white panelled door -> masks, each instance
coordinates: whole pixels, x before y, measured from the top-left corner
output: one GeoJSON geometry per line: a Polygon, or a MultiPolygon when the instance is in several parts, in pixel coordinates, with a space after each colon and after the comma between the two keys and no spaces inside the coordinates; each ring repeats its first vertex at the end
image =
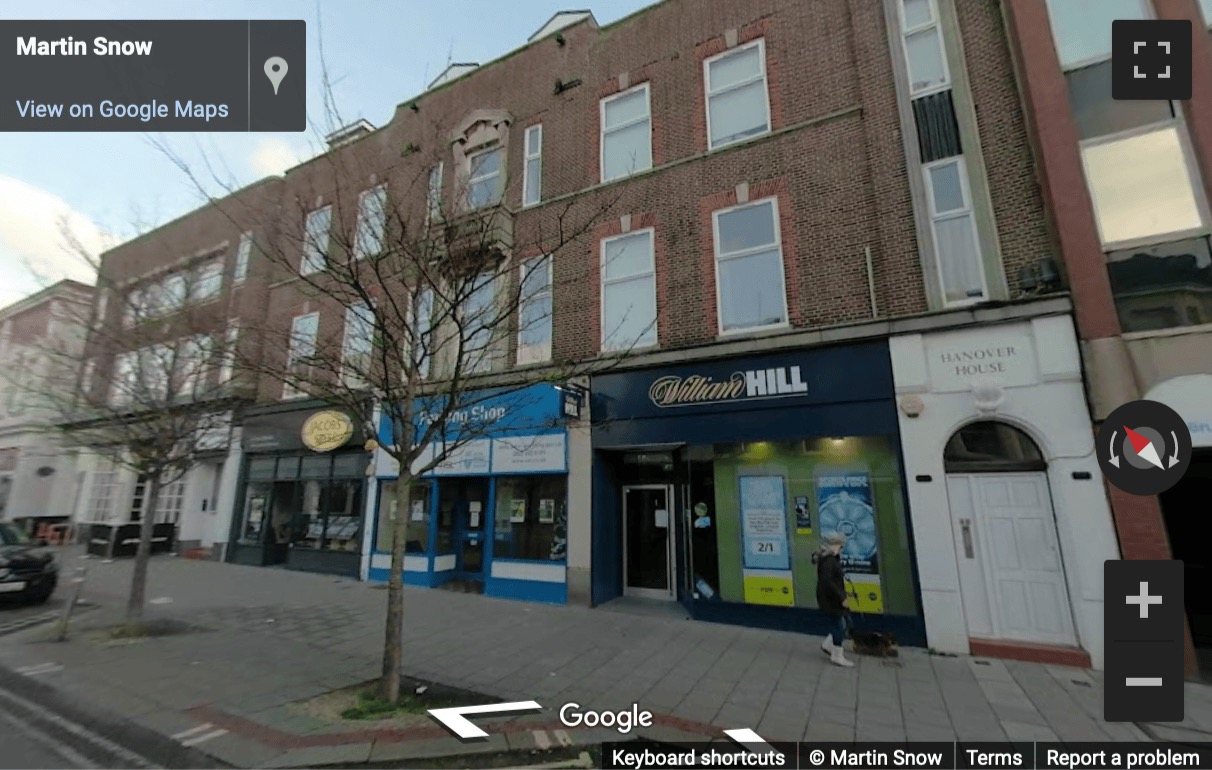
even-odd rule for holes
{"type": "Polygon", "coordinates": [[[1063,645],[1075,645],[1074,629],[1046,473],[1031,473],[948,474],[947,483],[964,605],[970,636],[1063,645]]]}

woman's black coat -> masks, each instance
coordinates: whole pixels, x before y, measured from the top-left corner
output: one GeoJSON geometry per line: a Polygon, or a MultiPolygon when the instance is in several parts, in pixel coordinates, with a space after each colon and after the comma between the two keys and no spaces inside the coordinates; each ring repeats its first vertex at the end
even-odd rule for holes
{"type": "Polygon", "coordinates": [[[816,595],[819,608],[828,615],[835,617],[849,613],[849,609],[843,606],[843,602],[847,597],[843,572],[838,554],[827,554],[818,558],[817,563],[817,580],[816,595]]]}

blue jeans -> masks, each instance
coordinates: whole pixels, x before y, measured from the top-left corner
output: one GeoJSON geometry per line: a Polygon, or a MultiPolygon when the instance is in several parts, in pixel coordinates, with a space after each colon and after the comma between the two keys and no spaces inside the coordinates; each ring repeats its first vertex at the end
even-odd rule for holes
{"type": "Polygon", "coordinates": [[[841,647],[844,641],[850,622],[849,615],[844,614],[837,616],[834,620],[834,625],[831,631],[832,641],[835,647],[841,647]]]}

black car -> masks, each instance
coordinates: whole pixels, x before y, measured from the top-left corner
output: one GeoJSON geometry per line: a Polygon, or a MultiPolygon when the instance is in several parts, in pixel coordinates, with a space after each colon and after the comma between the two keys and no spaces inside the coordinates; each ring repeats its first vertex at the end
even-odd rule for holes
{"type": "Polygon", "coordinates": [[[0,599],[10,598],[25,600],[36,604],[46,602],[56,588],[58,577],[58,565],[52,552],[46,548],[44,542],[32,540],[21,530],[10,523],[0,522],[0,599]]]}

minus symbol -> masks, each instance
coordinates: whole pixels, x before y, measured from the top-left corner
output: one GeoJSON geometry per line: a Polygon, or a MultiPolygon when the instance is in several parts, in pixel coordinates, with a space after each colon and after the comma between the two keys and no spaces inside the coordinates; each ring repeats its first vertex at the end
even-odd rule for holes
{"type": "Polygon", "coordinates": [[[1126,686],[1131,687],[1159,687],[1163,685],[1163,679],[1160,677],[1126,677],[1126,686]]]}

